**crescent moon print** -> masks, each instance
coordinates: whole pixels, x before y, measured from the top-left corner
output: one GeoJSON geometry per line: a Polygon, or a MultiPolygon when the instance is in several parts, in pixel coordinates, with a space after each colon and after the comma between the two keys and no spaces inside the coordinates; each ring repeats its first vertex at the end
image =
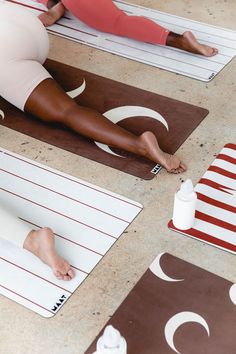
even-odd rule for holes
{"type": "MultiPolygon", "coordinates": [[[[168,125],[165,119],[157,112],[151,109],[143,107],[137,106],[122,106],[110,110],[104,113],[103,114],[103,115],[115,124],[122,120],[126,118],[137,117],[137,116],[150,117],[158,121],[163,124],[166,128],[168,131],[169,129],[168,125]]],[[[106,145],[101,143],[95,142],[95,143],[98,147],[104,151],[117,156],[122,157],[124,157],[115,153],[106,145]]]]}
{"type": "Polygon", "coordinates": [[[209,337],[210,333],[209,328],[207,323],[204,319],[204,318],[197,314],[193,312],[189,312],[187,311],[185,312],[181,312],[175,315],[171,318],[169,320],[166,324],[165,329],[165,337],[167,342],[171,349],[175,351],[176,353],[181,354],[175,347],[174,342],[174,336],[177,329],[183,324],[190,322],[194,322],[198,323],[204,327],[209,337]]]}
{"type": "MultiPolygon", "coordinates": [[[[150,117],[158,121],[165,126],[166,129],[169,130],[168,124],[164,118],[157,112],[151,109],[145,107],[137,106],[122,106],[120,107],[114,108],[102,114],[104,115],[104,116],[115,124],[116,124],[120,121],[126,118],[136,117],[139,116],[146,117],[150,117]]],[[[72,98],[74,98],[78,96],[85,90],[86,84],[85,80],[84,79],[82,85],[75,89],[71,91],[68,91],[67,94],[72,98]]],[[[117,156],[122,157],[124,157],[115,153],[106,145],[95,141],[95,144],[102,150],[108,153],[117,156]]]]}
{"type": "Polygon", "coordinates": [[[71,97],[72,98],[76,98],[78,96],[85,90],[86,84],[85,80],[83,78],[83,83],[77,88],[73,90],[67,92],[67,95],[71,97]]]}
{"type": "Polygon", "coordinates": [[[233,284],[231,287],[229,292],[230,298],[234,305],[236,305],[236,284],[233,284]]]}
{"type": "Polygon", "coordinates": [[[4,113],[1,109],[0,111],[0,116],[3,120],[5,117],[4,113]]]}
{"type": "Polygon", "coordinates": [[[161,267],[160,263],[161,257],[166,253],[160,253],[162,254],[158,255],[150,266],[149,268],[152,272],[154,274],[159,278],[165,281],[172,282],[177,282],[185,280],[183,279],[176,279],[172,278],[165,274],[161,267]]]}

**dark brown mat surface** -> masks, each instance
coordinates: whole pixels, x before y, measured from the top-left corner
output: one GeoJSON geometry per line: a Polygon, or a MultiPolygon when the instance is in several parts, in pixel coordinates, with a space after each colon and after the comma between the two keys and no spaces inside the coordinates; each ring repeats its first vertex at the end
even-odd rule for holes
{"type": "MultiPolygon", "coordinates": [[[[236,328],[236,290],[232,283],[211,273],[166,253],[156,259],[155,274],[149,268],[141,278],[108,322],[120,331],[128,343],[128,354],[172,354],[176,353],[185,354],[235,354],[236,342],[235,332],[236,328]],[[173,324],[173,332],[168,327],[168,323],[173,324]],[[170,281],[169,277],[180,281],[170,281]],[[231,298],[234,292],[234,303],[231,298]],[[171,339],[173,339],[173,345],[171,349],[171,339]]],[[[85,354],[92,354],[95,350],[96,339],[85,354]]],[[[102,334],[102,330],[98,337],[102,334]]]]}
{"type": "MultiPolygon", "coordinates": [[[[175,100],[153,93],[130,86],[54,61],[48,60],[45,65],[54,78],[55,78],[67,92],[79,87],[85,79],[86,87],[82,94],[75,98],[78,103],[95,109],[103,114],[109,110],[122,106],[139,106],[151,109],[159,113],[167,122],[169,130],[160,122],[156,119],[145,116],[128,118],[121,120],[118,124],[126,128],[136,134],[140,134],[147,130],[151,130],[157,137],[162,149],[173,154],[205,117],[209,112],[205,109],[175,100]]],[[[145,179],[152,179],[155,174],[151,171],[156,165],[148,160],[115,151],[125,157],[115,156],[100,149],[91,141],[72,132],[58,127],[50,126],[28,116],[0,98],[0,109],[4,111],[5,117],[4,121],[0,119],[0,124],[40,140],[90,159],[99,162],[135,176],[145,179]]]]}

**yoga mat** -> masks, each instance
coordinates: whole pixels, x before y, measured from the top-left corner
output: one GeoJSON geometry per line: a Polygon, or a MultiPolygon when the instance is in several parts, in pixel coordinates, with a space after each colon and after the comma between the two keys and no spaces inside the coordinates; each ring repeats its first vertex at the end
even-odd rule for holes
{"type": "MultiPolygon", "coordinates": [[[[236,341],[235,332],[236,304],[236,285],[218,276],[166,253],[158,256],[131,291],[113,315],[106,325],[110,324],[117,328],[127,341],[128,354],[172,354],[176,353],[183,354],[224,354],[235,354],[236,341]]],[[[85,354],[91,354],[95,352],[97,339],[103,333],[103,329],[85,354]]]]}
{"type": "Polygon", "coordinates": [[[198,183],[195,188],[197,195],[197,203],[195,217],[195,222],[193,228],[184,231],[175,228],[171,220],[168,225],[170,229],[205,242],[209,244],[225,250],[235,254],[236,252],[236,144],[226,144],[222,150],[210,166],[198,183]]]}
{"type": "Polygon", "coordinates": [[[26,222],[35,229],[39,227],[48,226],[54,230],[56,239],[56,247],[60,255],[69,261],[76,273],[76,277],[69,282],[57,280],[52,273],[51,269],[28,251],[17,247],[8,241],[0,239],[0,294],[5,296],[45,317],[53,317],[89,274],[142,209],[142,205],[119,195],[30,160],[6,150],[0,148],[0,204],[13,211],[18,217],[26,222]]]}
{"type": "MultiPolygon", "coordinates": [[[[73,94],[78,104],[90,107],[100,112],[116,123],[138,135],[147,130],[151,131],[156,135],[162,149],[173,154],[204,118],[209,112],[205,109],[178,101],[92,74],[48,59],[46,67],[52,75],[61,85],[67,91],[78,88],[73,94]]],[[[92,141],[60,127],[51,126],[30,117],[0,98],[0,108],[4,113],[6,119],[0,119],[0,124],[61,148],[104,164],[141,178],[150,179],[160,170],[160,166],[146,159],[118,151],[112,150],[103,145],[97,145],[92,141]]]]}
{"type": "MultiPolygon", "coordinates": [[[[137,61],[186,76],[203,81],[210,81],[233,59],[236,54],[236,31],[215,26],[199,22],[176,16],[119,0],[113,2],[129,15],[135,15],[147,17],[174,32],[181,34],[188,30],[193,31],[197,39],[202,43],[219,49],[219,55],[209,58],[189,53],[173,48],[143,43],[134,40],[128,39],[97,31],[87,26],[67,12],[65,17],[49,28],[48,32],[80,43],[137,61]]],[[[44,6],[31,0],[8,0],[11,2],[22,5],[28,8],[37,15],[46,9],[44,6]]]]}

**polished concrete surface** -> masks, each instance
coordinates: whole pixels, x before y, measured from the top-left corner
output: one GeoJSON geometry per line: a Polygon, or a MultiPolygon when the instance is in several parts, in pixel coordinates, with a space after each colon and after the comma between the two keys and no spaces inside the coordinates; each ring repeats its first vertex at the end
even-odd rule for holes
{"type": "MultiPolygon", "coordinates": [[[[178,151],[178,155],[187,163],[188,170],[183,176],[167,174],[163,169],[160,174],[151,181],[145,181],[64,151],[0,126],[0,146],[49,166],[140,202],[144,205],[144,210],[132,224],[127,231],[118,241],[55,317],[51,319],[45,319],[0,295],[0,354],[82,354],[146,269],[157,254],[166,251],[236,283],[236,258],[231,254],[168,230],[166,225],[172,214],[173,199],[174,193],[179,186],[181,179],[189,177],[196,183],[225,143],[235,142],[236,124],[236,62],[235,58],[210,84],[181,76],[71,42],[61,38],[51,36],[50,58],[134,86],[209,109],[209,115],[191,135],[178,151]]],[[[203,22],[236,30],[235,20],[236,6],[235,0],[201,0],[197,1],[185,0],[156,1],[152,0],[130,0],[130,2],[203,22]]]]}

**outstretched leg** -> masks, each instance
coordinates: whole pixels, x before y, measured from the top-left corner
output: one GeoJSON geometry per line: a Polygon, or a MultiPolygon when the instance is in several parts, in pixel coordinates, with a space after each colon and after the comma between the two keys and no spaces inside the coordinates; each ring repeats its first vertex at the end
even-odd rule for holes
{"type": "Polygon", "coordinates": [[[65,3],[66,7],[78,18],[90,26],[102,31],[111,33],[116,35],[129,37],[137,40],[154,44],[166,45],[178,48],[189,52],[206,56],[212,56],[218,53],[217,49],[199,43],[196,39],[192,32],[186,32],[181,35],[172,32],[155,22],[143,16],[139,16],[127,15],[125,12],[118,8],[112,0],[101,0],[97,1],[93,0],[67,0],[65,3]]]}
{"type": "Polygon", "coordinates": [[[62,89],[53,79],[46,79],[39,84],[33,91],[26,102],[24,110],[45,121],[56,123],[63,125],[82,135],[99,142],[145,157],[165,167],[168,172],[177,173],[185,171],[186,169],[185,165],[175,156],[165,153],[161,150],[155,137],[152,132],[146,132],[139,136],[133,134],[115,124],[110,121],[97,111],[76,104],[62,89]]]}
{"type": "Polygon", "coordinates": [[[59,279],[64,280],[70,280],[75,276],[74,272],[69,263],[57,254],[55,247],[55,242],[53,233],[50,228],[43,228],[37,231],[32,230],[27,236],[24,242],[23,247],[32,253],[39,258],[45,263],[51,267],[55,276],[59,279]]]}
{"type": "Polygon", "coordinates": [[[215,48],[199,43],[191,31],[185,31],[182,35],[172,32],[155,22],[145,17],[141,16],[127,15],[125,12],[118,8],[112,0],[78,0],[65,0],[65,7],[64,7],[62,3],[55,0],[49,5],[50,11],[40,14],[39,18],[45,26],[49,26],[57,21],[63,14],[66,7],[76,17],[88,25],[100,31],[111,33],[115,35],[131,38],[136,40],[153,44],[165,45],[178,48],[185,51],[206,56],[215,56],[219,51],[215,48]],[[55,6],[51,7],[53,3],[55,6]]]}

